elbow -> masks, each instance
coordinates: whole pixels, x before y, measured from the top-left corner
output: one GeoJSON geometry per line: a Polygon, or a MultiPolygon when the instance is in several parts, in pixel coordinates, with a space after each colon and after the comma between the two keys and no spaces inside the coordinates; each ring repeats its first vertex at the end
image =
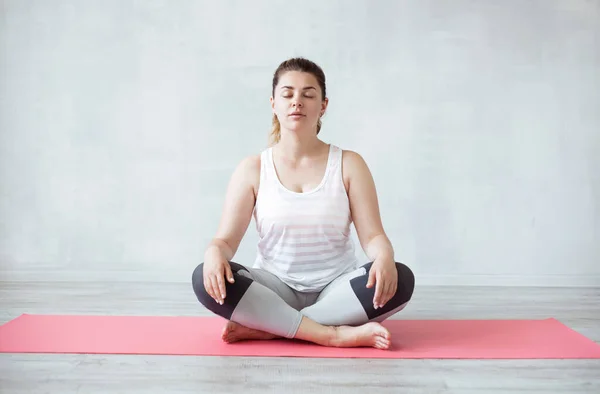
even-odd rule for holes
{"type": "Polygon", "coordinates": [[[366,254],[369,259],[374,260],[379,257],[384,256],[394,257],[394,253],[393,248],[386,234],[382,231],[372,235],[367,239],[363,248],[366,254]]]}

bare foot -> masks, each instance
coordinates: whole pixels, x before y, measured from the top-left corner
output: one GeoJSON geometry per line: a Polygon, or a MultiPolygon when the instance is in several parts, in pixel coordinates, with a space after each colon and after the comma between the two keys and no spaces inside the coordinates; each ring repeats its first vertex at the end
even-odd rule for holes
{"type": "Polygon", "coordinates": [[[262,331],[254,329],[249,328],[235,322],[229,321],[223,330],[222,335],[222,341],[229,343],[233,343],[238,341],[251,339],[252,340],[264,340],[273,339],[277,337],[276,335],[272,334],[262,331]]]}
{"type": "Polygon", "coordinates": [[[374,347],[380,349],[388,349],[391,344],[391,336],[388,330],[380,324],[375,322],[371,322],[360,326],[355,327],[349,326],[340,326],[335,328],[336,332],[335,339],[332,341],[331,346],[340,347],[374,347]]]}

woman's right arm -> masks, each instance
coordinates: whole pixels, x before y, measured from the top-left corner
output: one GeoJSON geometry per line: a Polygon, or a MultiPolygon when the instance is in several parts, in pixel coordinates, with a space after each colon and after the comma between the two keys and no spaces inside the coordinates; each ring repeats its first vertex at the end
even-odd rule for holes
{"type": "Polygon", "coordinates": [[[204,283],[206,291],[216,301],[222,304],[226,295],[224,277],[233,284],[233,277],[229,263],[235,254],[249,225],[254,208],[260,179],[260,156],[251,156],[241,161],[233,172],[227,188],[222,214],[216,234],[209,244],[204,255],[204,283]]]}

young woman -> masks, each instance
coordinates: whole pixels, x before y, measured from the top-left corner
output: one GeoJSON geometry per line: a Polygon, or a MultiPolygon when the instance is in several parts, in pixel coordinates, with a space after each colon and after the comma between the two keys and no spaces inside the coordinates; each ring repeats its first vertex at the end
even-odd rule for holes
{"type": "Polygon", "coordinates": [[[406,265],[395,261],[393,248],[383,229],[374,182],[366,163],[360,155],[320,140],[321,119],[327,108],[325,75],[318,65],[301,57],[285,60],[277,69],[273,78],[271,103],[273,114],[272,144],[258,155],[245,158],[236,168],[230,180],[218,231],[206,250],[204,262],[194,270],[192,278],[193,289],[198,300],[208,309],[227,320],[222,337],[227,343],[247,339],[294,338],[325,346],[348,347],[370,346],[382,349],[390,348],[390,332],[379,323],[404,308],[413,295],[414,275],[406,265]],[[259,236],[255,264],[238,264],[232,260],[253,216],[259,236]],[[355,226],[360,243],[370,261],[366,264],[358,262],[350,235],[351,222],[355,226]]]}

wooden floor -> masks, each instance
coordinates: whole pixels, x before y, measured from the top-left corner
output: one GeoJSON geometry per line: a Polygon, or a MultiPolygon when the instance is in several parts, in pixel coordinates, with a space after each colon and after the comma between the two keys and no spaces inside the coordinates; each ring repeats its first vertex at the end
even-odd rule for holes
{"type": "MultiPolygon", "coordinates": [[[[0,393],[209,393],[343,393],[527,393],[600,393],[600,360],[401,360],[209,357],[25,354],[0,354],[0,393]]],[[[530,288],[422,287],[417,289],[412,302],[397,318],[539,318],[554,317],[595,341],[600,343],[600,288],[530,288]]],[[[0,322],[4,323],[24,313],[114,314],[191,316],[208,314],[196,301],[190,286],[185,284],[111,283],[26,283],[0,282],[0,322]]]]}

